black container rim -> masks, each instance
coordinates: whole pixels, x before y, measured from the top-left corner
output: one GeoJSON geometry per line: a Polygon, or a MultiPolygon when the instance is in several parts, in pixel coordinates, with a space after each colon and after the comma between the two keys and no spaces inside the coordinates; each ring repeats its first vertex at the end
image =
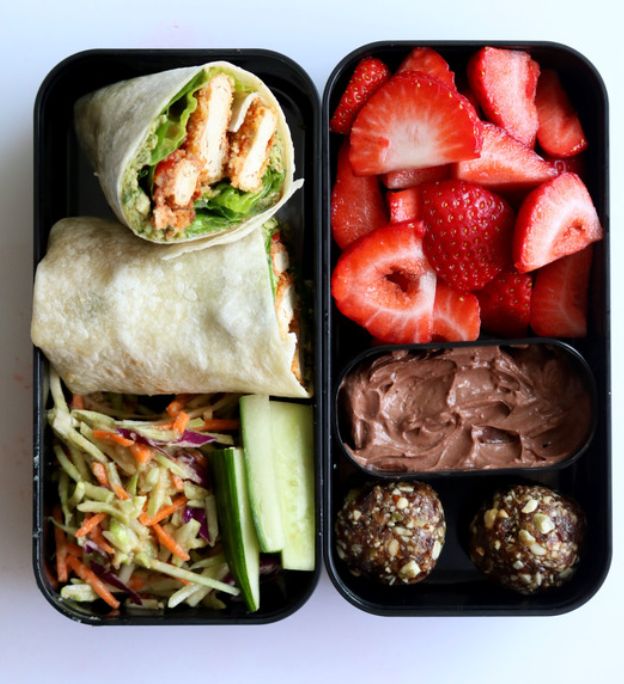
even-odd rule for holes
{"type": "Polygon", "coordinates": [[[386,481],[421,479],[435,480],[450,477],[470,477],[523,475],[547,471],[551,472],[561,470],[572,465],[587,451],[594,437],[597,426],[597,391],[595,377],[588,363],[581,353],[567,342],[555,338],[541,337],[527,337],[511,339],[484,339],[460,342],[435,342],[414,344],[382,345],[368,348],[356,356],[342,369],[332,390],[335,434],[340,443],[343,453],[361,472],[369,477],[386,481]],[[588,434],[578,448],[567,457],[553,464],[535,466],[483,469],[454,469],[435,471],[384,471],[369,469],[358,463],[348,449],[342,435],[339,404],[339,393],[342,382],[358,365],[372,358],[396,351],[407,351],[415,353],[460,348],[505,347],[520,347],[534,345],[557,347],[570,356],[580,369],[589,390],[592,413],[588,434]]]}
{"type": "MultiPolygon", "coordinates": [[[[486,46],[514,49],[549,49],[563,52],[580,61],[587,67],[599,89],[604,106],[603,119],[605,149],[603,226],[605,230],[603,241],[607,256],[610,252],[609,207],[609,99],[605,81],[592,61],[574,47],[555,41],[503,39],[491,40],[484,38],[465,40],[423,40],[379,40],[363,44],[353,49],[340,60],[331,72],[325,84],[322,99],[322,143],[323,155],[322,184],[323,256],[328,266],[322,278],[325,331],[323,335],[324,363],[324,375],[333,391],[331,380],[332,366],[330,339],[332,335],[330,281],[330,270],[332,245],[330,215],[331,171],[330,137],[334,135],[329,129],[331,95],[337,81],[347,66],[376,49],[430,47],[435,49],[454,48],[480,48],[486,46]]],[[[501,607],[497,609],[480,609],[476,611],[463,611],[460,606],[428,608],[421,607],[416,611],[410,607],[403,611],[384,607],[365,600],[351,591],[341,580],[335,566],[332,546],[331,495],[327,483],[324,489],[324,529],[323,548],[326,568],[330,579],[338,592],[355,607],[375,615],[386,616],[434,617],[439,616],[466,617],[483,616],[514,617],[519,616],[557,616],[573,611],[587,603],[601,588],[609,572],[612,560],[612,467],[611,463],[612,443],[612,418],[610,408],[604,418],[606,430],[605,439],[606,456],[605,469],[607,481],[604,504],[607,513],[605,521],[609,543],[605,551],[605,560],[601,571],[592,587],[581,596],[548,608],[534,606],[524,609],[501,607]]],[[[610,402],[611,397],[610,262],[608,256],[604,260],[603,269],[605,320],[604,324],[605,374],[605,390],[610,402]]],[[[331,397],[326,397],[323,417],[325,429],[325,457],[324,478],[329,484],[332,474],[332,419],[330,413],[334,406],[331,397]]]]}
{"type": "MultiPolygon", "coordinates": [[[[44,522],[43,493],[44,485],[41,473],[43,450],[39,427],[43,424],[45,409],[36,390],[45,383],[45,359],[43,353],[33,346],[33,481],[32,566],[37,586],[48,603],[62,615],[76,622],[96,626],[151,626],[190,625],[207,626],[268,624],[290,617],[308,601],[318,583],[324,558],[322,544],[323,532],[323,470],[325,443],[323,432],[324,397],[322,392],[323,364],[321,311],[322,255],[320,234],[321,218],[320,213],[322,185],[320,173],[322,165],[314,159],[310,165],[312,170],[309,181],[312,185],[311,229],[314,233],[314,295],[315,319],[313,328],[314,346],[314,377],[315,395],[311,400],[316,403],[314,423],[315,455],[315,499],[316,507],[315,570],[309,573],[311,580],[308,587],[297,600],[285,610],[278,610],[260,617],[252,613],[243,617],[211,617],[207,619],[186,617],[181,613],[166,613],[141,616],[122,614],[112,620],[106,620],[103,616],[78,614],[71,610],[71,606],[52,594],[50,585],[43,576],[43,559],[42,541],[44,522]]],[[[307,72],[293,59],[279,52],[263,48],[213,48],[209,49],[155,48],[93,48],[73,53],[56,64],[45,76],[36,94],[33,111],[34,148],[33,159],[33,197],[34,201],[33,224],[34,237],[33,250],[33,280],[37,265],[44,252],[40,227],[41,222],[40,207],[41,185],[38,170],[41,154],[40,147],[37,143],[40,138],[44,100],[57,77],[70,65],[80,60],[94,57],[125,56],[204,58],[234,61],[238,58],[261,57],[278,62],[295,72],[305,85],[311,112],[311,137],[319,141],[321,132],[321,110],[318,90],[307,72]]]]}

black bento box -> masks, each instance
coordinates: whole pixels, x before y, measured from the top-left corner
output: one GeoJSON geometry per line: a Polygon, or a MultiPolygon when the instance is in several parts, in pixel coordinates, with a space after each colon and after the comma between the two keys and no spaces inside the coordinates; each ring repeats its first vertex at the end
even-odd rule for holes
{"type": "MultiPolygon", "coordinates": [[[[598,590],[608,572],[612,545],[610,456],[610,351],[608,161],[608,101],[603,81],[589,61],[574,50],[556,43],[504,41],[434,41],[400,42],[385,41],[366,45],[347,55],[333,71],[325,87],[322,116],[323,156],[323,343],[325,399],[323,421],[326,456],[323,485],[324,527],[324,556],[329,575],[339,592],[352,604],[370,613],[389,616],[415,616],[556,615],[578,608],[598,590]],[[342,137],[329,131],[329,120],[357,63],[366,56],[379,57],[394,71],[413,47],[428,46],[440,52],[455,73],[463,73],[469,57],[484,45],[527,50],[542,66],[556,69],[578,112],[589,141],[586,181],[606,233],[604,240],[595,246],[590,291],[588,334],[584,340],[566,340],[582,358],[595,381],[595,431],[583,452],[559,465],[537,470],[462,472],[400,477],[428,482],[439,494],[446,513],[447,531],[446,542],[436,568],[424,582],[410,586],[386,586],[352,575],[336,553],[334,528],[337,513],[349,489],[363,484],[388,480],[362,471],[346,454],[341,443],[335,413],[338,387],[343,374],[356,359],[376,354],[368,335],[338,312],[331,298],[330,279],[339,251],[331,237],[330,196],[335,176],[337,152],[342,137]],[[471,562],[466,547],[467,528],[480,503],[500,488],[519,483],[542,484],[577,499],[587,514],[588,528],[580,565],[572,580],[560,587],[526,597],[498,586],[481,574],[471,562]]],[[[409,345],[415,351],[437,345],[409,345]]],[[[515,344],[522,340],[504,340],[500,344],[515,344]]],[[[497,342],[483,338],[482,344],[497,342]]],[[[531,338],[529,343],[547,340],[531,338]]]]}
{"type": "MultiPolygon", "coordinates": [[[[228,61],[258,75],[274,93],[286,115],[295,148],[296,177],[305,177],[305,184],[277,214],[292,227],[294,260],[300,265],[304,279],[314,282],[315,314],[320,321],[321,266],[318,227],[320,223],[320,162],[318,146],[320,123],[320,109],[317,91],[305,71],[288,58],[270,50],[91,50],[70,56],[51,71],[39,89],[34,112],[34,268],[45,254],[49,230],[61,218],[80,215],[113,217],[94,175],[78,145],[73,126],[73,105],[80,96],[106,85],[145,74],[218,60],[228,61]]],[[[47,600],[62,614],[77,621],[95,625],[230,624],[261,624],[284,618],[298,609],[309,597],[317,583],[322,560],[321,541],[322,386],[320,324],[314,327],[315,440],[316,448],[316,570],[312,572],[281,571],[277,576],[261,581],[262,603],[259,612],[248,614],[243,602],[232,603],[223,611],[194,608],[169,610],[161,614],[129,614],[109,615],[95,608],[62,600],[51,579],[49,568],[53,551],[53,533],[48,517],[56,496],[56,488],[51,481],[53,462],[50,430],[46,428],[47,384],[46,362],[40,350],[34,351],[34,440],[33,567],[38,586],[47,600]]]]}

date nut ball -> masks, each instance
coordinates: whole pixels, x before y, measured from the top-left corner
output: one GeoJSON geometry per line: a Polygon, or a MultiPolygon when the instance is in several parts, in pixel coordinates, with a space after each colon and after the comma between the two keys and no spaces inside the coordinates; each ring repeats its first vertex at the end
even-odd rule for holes
{"type": "Polygon", "coordinates": [[[336,542],[338,555],[347,565],[352,574],[367,576],[389,585],[413,584],[424,580],[435,566],[444,544],[446,527],[443,509],[437,494],[429,485],[418,482],[391,482],[373,486],[347,498],[337,517],[336,528],[336,542]]]}
{"type": "Polygon", "coordinates": [[[571,577],[579,560],[579,552],[585,529],[585,516],[576,503],[543,486],[529,486],[519,485],[495,495],[490,505],[484,505],[474,518],[470,527],[470,552],[472,560],[482,572],[507,587],[522,593],[528,594],[551,587],[559,586],[571,577]]]}

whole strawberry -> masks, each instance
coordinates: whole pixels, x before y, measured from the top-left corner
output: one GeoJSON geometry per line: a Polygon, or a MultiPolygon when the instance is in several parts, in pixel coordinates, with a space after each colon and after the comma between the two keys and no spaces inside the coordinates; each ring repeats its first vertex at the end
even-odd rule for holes
{"type": "Polygon", "coordinates": [[[513,211],[504,199],[480,186],[469,182],[458,180],[447,180],[423,185],[421,191],[421,216],[426,226],[423,245],[428,261],[439,277],[452,287],[461,291],[480,290],[499,273],[510,266],[514,219],[513,211]]]}

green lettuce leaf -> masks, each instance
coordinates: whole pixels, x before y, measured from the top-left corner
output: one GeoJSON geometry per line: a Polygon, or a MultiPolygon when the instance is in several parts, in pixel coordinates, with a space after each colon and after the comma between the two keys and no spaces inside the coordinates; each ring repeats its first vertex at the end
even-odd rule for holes
{"type": "Polygon", "coordinates": [[[212,188],[210,194],[205,196],[196,202],[195,206],[197,210],[208,212],[215,216],[220,216],[233,222],[237,222],[253,213],[257,213],[270,204],[274,204],[275,194],[279,193],[285,174],[270,167],[264,174],[262,186],[257,192],[244,192],[232,186],[229,181],[222,182],[212,188]]]}
{"type": "Polygon", "coordinates": [[[175,96],[162,116],[162,120],[155,132],[157,140],[156,144],[152,151],[149,165],[153,167],[178,148],[186,135],[186,128],[189,117],[195,110],[197,106],[197,100],[194,96],[195,92],[202,87],[207,80],[208,74],[202,70],[175,96]]]}
{"type": "Polygon", "coordinates": [[[279,195],[284,179],[284,172],[269,168],[264,174],[262,188],[256,192],[243,192],[235,188],[227,181],[221,182],[212,189],[210,195],[206,195],[195,203],[196,215],[195,219],[185,232],[186,237],[207,233],[221,231],[254,215],[273,205],[279,195]]]}

